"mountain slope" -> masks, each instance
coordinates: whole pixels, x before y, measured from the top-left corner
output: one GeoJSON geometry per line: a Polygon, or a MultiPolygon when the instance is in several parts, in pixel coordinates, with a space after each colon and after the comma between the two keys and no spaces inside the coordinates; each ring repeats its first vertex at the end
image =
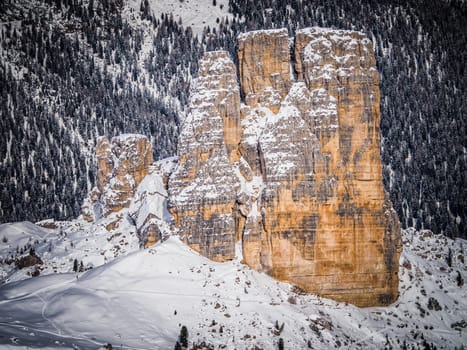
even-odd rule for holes
{"type": "Polygon", "coordinates": [[[215,263],[192,251],[174,236],[149,249],[135,252],[83,273],[54,274],[6,284],[0,288],[0,345],[7,347],[14,344],[25,347],[32,344],[45,348],[75,347],[82,349],[94,349],[99,345],[109,342],[115,346],[134,349],[165,349],[174,347],[181,325],[187,325],[190,344],[204,342],[229,349],[257,347],[267,349],[276,348],[280,337],[284,339],[286,349],[303,349],[310,345],[315,349],[327,349],[331,347],[358,348],[402,348],[403,344],[414,344],[418,348],[432,344],[439,349],[459,347],[465,339],[467,296],[465,286],[457,286],[457,270],[464,277],[466,268],[460,257],[465,254],[465,240],[453,241],[426,231],[418,232],[411,230],[404,233],[405,246],[401,260],[401,283],[399,300],[390,307],[367,308],[363,309],[311,295],[301,295],[289,285],[277,282],[263,274],[250,270],[240,263],[241,256],[228,263],[215,263]],[[444,257],[448,248],[452,250],[452,268],[448,266],[444,257]]]}
{"type": "MultiPolygon", "coordinates": [[[[0,195],[0,216],[2,222],[25,220],[36,221],[51,217],[58,219],[75,217],[79,215],[83,198],[92,187],[95,177],[94,150],[96,138],[101,135],[111,136],[125,132],[140,132],[152,138],[155,159],[175,153],[181,102],[188,93],[190,74],[191,55],[179,56],[180,48],[168,42],[187,43],[193,55],[197,54],[197,44],[191,41],[192,33],[186,32],[166,15],[163,19],[145,18],[141,12],[134,13],[132,21],[125,19],[122,14],[128,12],[120,1],[87,2],[53,1],[24,1],[7,2],[0,13],[1,60],[0,69],[0,108],[2,136],[0,143],[0,181],[2,188],[0,195]],[[180,64],[186,71],[181,72],[180,64]]],[[[196,71],[196,62],[191,70],[196,71]]]]}
{"type": "Polygon", "coordinates": [[[131,0],[127,2],[131,8],[138,10],[142,7],[147,6],[149,10],[157,17],[164,13],[168,14],[172,13],[176,22],[180,22],[186,27],[191,27],[195,35],[201,36],[205,27],[216,28],[220,20],[226,17],[230,17],[228,13],[228,0],[201,0],[193,1],[167,0],[163,1],[159,0],[149,0],[143,1],[135,0],[131,0]]]}

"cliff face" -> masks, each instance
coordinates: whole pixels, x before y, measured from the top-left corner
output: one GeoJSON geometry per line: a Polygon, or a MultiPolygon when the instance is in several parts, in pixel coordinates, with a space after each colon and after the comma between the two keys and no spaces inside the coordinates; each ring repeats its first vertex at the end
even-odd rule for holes
{"type": "Polygon", "coordinates": [[[124,208],[128,208],[135,194],[137,187],[149,172],[150,166],[153,162],[151,142],[144,136],[135,134],[127,134],[114,137],[110,142],[107,136],[99,137],[96,148],[97,168],[97,182],[96,186],[85,201],[82,210],[84,219],[91,222],[97,220],[101,217],[108,217],[110,214],[118,212],[124,208]]]}
{"type": "Polygon", "coordinates": [[[191,101],[191,112],[184,124],[179,143],[179,163],[169,182],[171,209],[181,234],[190,245],[205,256],[219,261],[233,259],[235,240],[242,239],[244,262],[280,280],[291,282],[310,292],[362,306],[389,304],[398,296],[399,225],[397,217],[385,195],[382,183],[380,151],[379,78],[371,43],[362,33],[311,28],[299,31],[295,39],[294,59],[291,63],[289,41],[286,30],[261,31],[243,34],[239,37],[239,77],[246,104],[240,104],[235,67],[225,52],[207,53],[201,61],[198,83],[191,101]]]}
{"type": "Polygon", "coordinates": [[[259,104],[266,106],[276,113],[279,109],[280,105],[280,100],[285,97],[290,87],[290,64],[289,41],[287,29],[278,29],[280,30],[259,31],[238,35],[238,49],[240,84],[247,104],[251,106],[256,106],[259,104]],[[264,50],[267,46],[268,50],[264,50]]]}
{"type": "Polygon", "coordinates": [[[338,180],[332,184],[333,194],[318,207],[319,221],[315,244],[314,289],[326,287],[326,294],[336,299],[346,300],[350,298],[358,304],[367,305],[392,302],[398,294],[398,279],[397,272],[399,243],[398,239],[400,228],[391,204],[386,200],[382,180],[380,149],[379,75],[377,71],[371,42],[360,32],[326,31],[314,29],[304,29],[297,34],[295,52],[298,75],[312,92],[325,90],[329,97],[335,99],[337,122],[316,116],[317,123],[316,133],[320,141],[321,152],[330,159],[326,171],[318,176],[318,181],[328,182],[329,178],[338,180]],[[348,290],[342,290],[342,285],[349,286],[348,290]]]}
{"type": "Polygon", "coordinates": [[[379,81],[370,41],[360,33],[317,29],[307,29],[298,32],[295,47],[296,67],[298,78],[289,91],[278,114],[270,117],[256,142],[261,152],[265,185],[261,198],[262,224],[260,233],[245,238],[246,263],[263,269],[276,278],[292,282],[309,291],[339,300],[349,301],[358,305],[384,304],[393,301],[397,295],[398,279],[397,273],[399,228],[390,204],[386,203],[382,181],[380,152],[379,113],[379,81]],[[260,253],[248,254],[250,244],[260,253]]]}
{"type": "Polygon", "coordinates": [[[240,98],[235,66],[228,56],[227,52],[207,52],[200,62],[197,84],[191,97],[190,107],[191,111],[183,125],[178,144],[178,163],[169,181],[169,209],[174,218],[180,234],[184,241],[197,251],[213,260],[220,261],[231,260],[235,255],[235,245],[236,237],[234,209],[239,182],[232,165],[239,157],[237,146],[241,137],[240,118],[240,98]]]}

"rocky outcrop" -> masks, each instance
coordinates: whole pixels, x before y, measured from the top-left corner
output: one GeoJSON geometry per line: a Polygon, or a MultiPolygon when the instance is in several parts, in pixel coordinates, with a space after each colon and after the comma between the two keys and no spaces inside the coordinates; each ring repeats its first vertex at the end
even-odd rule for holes
{"type": "Polygon", "coordinates": [[[269,108],[274,112],[278,111],[281,101],[286,95],[290,86],[290,54],[288,33],[286,29],[277,29],[279,30],[261,31],[257,31],[239,35],[238,40],[238,49],[240,82],[241,88],[244,95],[246,104],[254,107],[260,104],[269,108]],[[269,49],[264,50],[265,46],[269,49]]]}
{"type": "Polygon", "coordinates": [[[393,302],[398,294],[398,262],[400,251],[400,229],[398,220],[382,185],[380,149],[379,75],[376,69],[371,43],[362,33],[310,28],[298,31],[292,49],[286,30],[260,31],[239,35],[238,73],[226,51],[206,52],[200,62],[198,77],[191,96],[188,116],[183,123],[178,146],[178,160],[153,164],[151,143],[142,135],[123,135],[109,140],[105,137],[99,139],[97,147],[98,174],[97,185],[83,206],[83,217],[92,220],[104,218],[107,229],[116,229],[124,218],[133,223],[143,245],[150,246],[162,238],[172,215],[179,235],[191,247],[210,259],[224,261],[234,258],[236,241],[241,241],[244,262],[255,269],[263,271],[279,280],[290,282],[309,292],[362,306],[383,305],[393,302]],[[240,101],[240,89],[245,102],[240,101]]]}
{"type": "Polygon", "coordinates": [[[18,268],[21,269],[25,268],[40,265],[44,265],[42,260],[39,256],[38,257],[32,249],[29,254],[15,259],[15,263],[18,268]]]}
{"type": "Polygon", "coordinates": [[[293,283],[309,292],[362,306],[389,304],[398,296],[398,260],[400,252],[400,227],[390,201],[386,198],[382,183],[380,149],[379,78],[370,41],[362,33],[311,28],[298,31],[295,39],[294,56],[296,61],[291,62],[287,30],[258,31],[239,35],[239,77],[246,104],[240,106],[235,67],[225,52],[206,53],[201,62],[198,84],[191,99],[191,112],[183,126],[179,144],[179,163],[169,182],[171,209],[181,234],[188,244],[207,257],[220,261],[232,259],[235,241],[242,240],[244,262],[254,268],[266,272],[277,279],[293,283]]]}
{"type": "Polygon", "coordinates": [[[200,62],[197,84],[191,97],[190,112],[183,125],[178,144],[178,163],[169,181],[169,192],[170,196],[169,209],[174,218],[180,235],[193,249],[214,260],[223,261],[234,258],[236,235],[234,210],[239,181],[232,164],[239,160],[238,145],[241,136],[240,119],[240,98],[235,66],[228,56],[227,52],[207,52],[200,62]]]}
{"type": "Polygon", "coordinates": [[[82,210],[84,219],[88,221],[93,221],[119,211],[123,208],[128,208],[138,186],[149,171],[149,167],[153,163],[152,148],[150,141],[144,135],[130,134],[126,134],[114,137],[111,141],[105,136],[98,139],[96,150],[97,166],[97,184],[84,203],[82,210]]]}
{"type": "Polygon", "coordinates": [[[382,181],[380,150],[379,76],[375,66],[372,44],[363,34],[357,32],[335,31],[314,28],[298,31],[296,39],[295,56],[297,60],[295,64],[299,78],[303,80],[312,94],[320,94],[326,99],[336,103],[327,105],[327,111],[314,114],[315,132],[320,141],[321,152],[328,160],[322,172],[317,170],[315,184],[331,190],[324,200],[318,202],[318,219],[315,233],[313,262],[308,264],[313,275],[313,283],[308,282],[307,273],[287,271],[285,279],[292,279],[311,290],[339,300],[349,300],[358,305],[384,304],[393,301],[398,294],[398,282],[397,269],[399,244],[398,237],[400,230],[391,205],[386,201],[382,181]]]}
{"type": "Polygon", "coordinates": [[[130,217],[133,221],[135,226],[142,246],[149,247],[160,241],[164,233],[163,231],[168,228],[166,223],[171,220],[167,207],[168,196],[167,189],[167,183],[168,177],[172,171],[176,160],[175,158],[170,158],[157,162],[150,167],[149,174],[142,180],[137,189],[128,211],[130,217]]]}

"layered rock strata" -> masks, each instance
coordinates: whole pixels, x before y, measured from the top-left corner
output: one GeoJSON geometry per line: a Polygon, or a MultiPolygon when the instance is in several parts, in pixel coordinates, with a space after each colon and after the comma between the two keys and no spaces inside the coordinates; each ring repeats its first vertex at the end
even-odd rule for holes
{"type": "Polygon", "coordinates": [[[169,209],[174,217],[180,235],[192,248],[211,259],[218,261],[231,260],[235,255],[236,228],[234,210],[239,183],[232,164],[239,160],[239,154],[237,148],[241,137],[240,116],[240,97],[235,66],[225,51],[206,53],[200,62],[197,82],[191,97],[190,112],[183,125],[178,144],[178,163],[169,181],[169,192],[170,196],[169,209]]]}
{"type": "Polygon", "coordinates": [[[398,296],[398,262],[400,251],[400,229],[397,217],[383,190],[380,153],[379,75],[376,69],[371,42],[362,33],[309,28],[297,32],[293,49],[295,60],[291,62],[289,40],[286,30],[260,31],[239,35],[239,79],[245,104],[240,103],[235,67],[225,52],[209,52],[201,59],[198,83],[191,100],[190,113],[183,126],[179,144],[179,163],[169,182],[171,209],[181,234],[189,245],[207,257],[220,261],[233,259],[236,239],[242,239],[244,262],[280,280],[291,282],[309,292],[362,306],[389,304],[398,296]]]}

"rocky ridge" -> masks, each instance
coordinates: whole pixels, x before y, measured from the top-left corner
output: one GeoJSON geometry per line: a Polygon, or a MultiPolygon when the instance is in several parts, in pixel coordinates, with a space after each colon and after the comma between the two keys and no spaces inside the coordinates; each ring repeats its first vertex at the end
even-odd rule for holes
{"type": "Polygon", "coordinates": [[[170,210],[185,242],[205,256],[218,261],[233,259],[236,240],[242,240],[244,262],[255,269],[261,270],[280,280],[293,283],[307,291],[362,306],[388,304],[395,300],[398,294],[398,262],[400,251],[400,229],[398,219],[384,192],[381,173],[379,120],[379,77],[370,40],[360,33],[356,32],[309,28],[296,33],[293,61],[286,30],[258,31],[239,35],[239,88],[237,84],[235,66],[224,51],[206,53],[200,62],[199,79],[190,105],[191,111],[183,126],[178,148],[179,162],[169,181],[170,210]],[[246,103],[240,103],[240,89],[246,103]]]}

